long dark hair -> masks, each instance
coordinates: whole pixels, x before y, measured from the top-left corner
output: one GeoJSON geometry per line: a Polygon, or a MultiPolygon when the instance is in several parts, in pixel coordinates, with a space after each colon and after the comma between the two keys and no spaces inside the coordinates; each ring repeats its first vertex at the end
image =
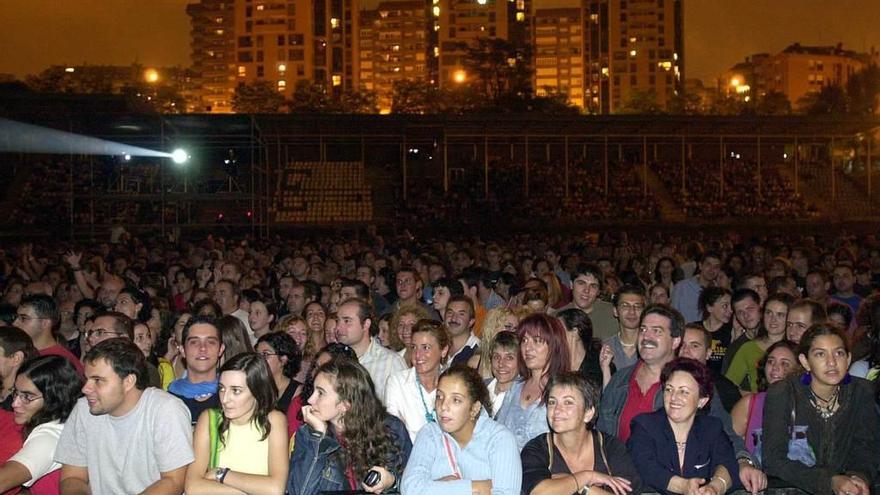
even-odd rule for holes
{"type": "Polygon", "coordinates": [[[43,407],[33,415],[25,426],[22,432],[25,438],[33,429],[42,424],[57,420],[64,424],[81,394],[81,389],[83,385],[83,379],[69,360],[60,356],[50,355],[35,358],[25,362],[19,370],[16,376],[24,376],[30,379],[43,396],[43,407]]]}
{"type": "MultiPolygon", "coordinates": [[[[243,371],[246,376],[246,385],[255,399],[256,403],[251,421],[259,428],[262,434],[261,441],[266,439],[271,431],[271,427],[268,417],[269,413],[274,410],[278,395],[278,391],[265,360],[261,355],[251,352],[238,354],[224,363],[219,370],[218,375],[226,371],[243,371]]],[[[230,425],[225,415],[221,415],[218,431],[220,440],[225,446],[225,435],[230,425]]]]}
{"type": "Polygon", "coordinates": [[[288,358],[282,369],[282,374],[288,378],[294,378],[300,370],[301,362],[301,353],[294,339],[288,334],[281,332],[271,332],[264,335],[257,340],[257,346],[261,343],[265,343],[273,348],[279,359],[283,356],[288,358]]]}
{"type": "MultiPolygon", "coordinates": [[[[399,449],[396,437],[385,425],[386,409],[376,395],[373,383],[367,370],[355,360],[343,358],[335,358],[317,369],[316,375],[322,373],[330,376],[340,401],[348,402],[351,408],[342,419],[344,431],[334,432],[331,424],[327,430],[341,439],[346,448],[338,450],[343,466],[351,466],[357,479],[362,479],[374,464],[391,462],[397,464],[399,449]]],[[[400,472],[402,465],[386,466],[391,472],[400,472]]]]}

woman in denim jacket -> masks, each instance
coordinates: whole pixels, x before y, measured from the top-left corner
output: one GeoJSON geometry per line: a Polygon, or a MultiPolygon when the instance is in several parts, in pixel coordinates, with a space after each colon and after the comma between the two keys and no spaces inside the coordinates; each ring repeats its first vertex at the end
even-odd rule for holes
{"type": "Polygon", "coordinates": [[[295,433],[287,489],[289,495],[316,495],[323,491],[360,490],[378,494],[396,487],[412,447],[407,430],[400,420],[387,414],[384,407],[376,396],[369,374],[358,362],[343,358],[337,358],[317,369],[313,391],[307,405],[302,408],[304,423],[295,433]]]}

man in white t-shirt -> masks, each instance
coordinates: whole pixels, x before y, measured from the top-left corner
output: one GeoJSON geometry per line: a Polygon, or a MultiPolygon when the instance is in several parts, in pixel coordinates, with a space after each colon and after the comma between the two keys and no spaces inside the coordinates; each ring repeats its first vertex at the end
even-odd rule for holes
{"type": "Polygon", "coordinates": [[[56,450],[55,460],[62,464],[60,493],[67,495],[82,494],[141,493],[182,494],[186,468],[194,460],[190,416],[184,403],[166,392],[149,386],[145,356],[134,343],[124,339],[111,339],[97,344],[84,358],[86,382],[82,389],[84,397],[80,399],[67,420],[56,450]]]}

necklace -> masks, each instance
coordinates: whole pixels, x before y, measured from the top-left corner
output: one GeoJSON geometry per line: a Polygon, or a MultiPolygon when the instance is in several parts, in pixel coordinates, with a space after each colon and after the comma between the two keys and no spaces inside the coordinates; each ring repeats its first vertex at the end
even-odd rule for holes
{"type": "Polygon", "coordinates": [[[620,331],[618,334],[618,339],[622,347],[631,348],[636,346],[636,344],[634,343],[625,343],[623,339],[622,334],[620,331]]]}
{"type": "Polygon", "coordinates": [[[810,386],[809,390],[810,392],[810,402],[817,411],[822,419],[826,420],[833,416],[836,412],[838,404],[839,392],[840,388],[838,386],[828,399],[824,399],[817,395],[810,386]]]}
{"type": "Polygon", "coordinates": [[[416,372],[415,377],[415,384],[420,396],[423,407],[425,411],[425,418],[427,423],[432,423],[436,421],[434,412],[429,409],[427,404],[418,378],[418,374],[416,372]]]}

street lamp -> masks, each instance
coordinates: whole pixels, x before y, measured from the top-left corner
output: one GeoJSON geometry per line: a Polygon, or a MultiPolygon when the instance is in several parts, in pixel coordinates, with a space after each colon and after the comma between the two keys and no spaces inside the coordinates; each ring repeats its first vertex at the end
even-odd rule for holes
{"type": "Polygon", "coordinates": [[[461,69],[457,70],[453,73],[453,79],[455,82],[460,84],[465,82],[467,78],[467,75],[465,71],[461,69]]]}

